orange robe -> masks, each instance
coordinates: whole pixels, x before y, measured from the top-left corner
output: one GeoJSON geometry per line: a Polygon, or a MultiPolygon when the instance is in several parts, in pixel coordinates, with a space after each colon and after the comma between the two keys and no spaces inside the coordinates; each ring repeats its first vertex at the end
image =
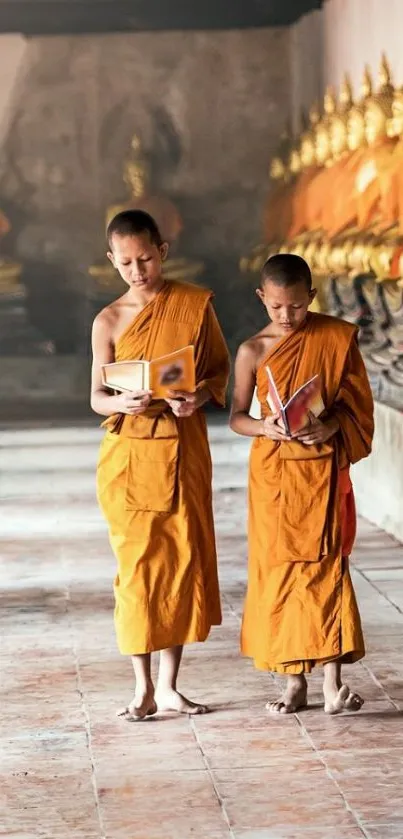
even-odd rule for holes
{"type": "Polygon", "coordinates": [[[393,153],[396,143],[396,139],[386,139],[368,150],[357,175],[355,185],[355,190],[357,205],[357,217],[359,229],[364,230],[378,220],[381,198],[381,186],[383,174],[389,169],[393,158],[393,153]]]}
{"type": "Polygon", "coordinates": [[[268,414],[266,364],[270,365],[281,396],[286,399],[307,380],[318,372],[322,374],[322,395],[328,414],[337,417],[341,431],[326,444],[308,447],[296,442],[278,444],[263,437],[255,438],[251,451],[249,483],[249,573],[241,636],[242,653],[254,659],[256,667],[281,673],[309,673],[314,664],[340,658],[344,661],[356,661],[365,654],[359,615],[348,567],[348,558],[355,536],[355,507],[348,470],[349,466],[370,454],[373,431],[373,401],[363,361],[358,348],[355,327],[340,320],[310,312],[303,327],[275,344],[257,372],[257,390],[263,416],[268,414]]]}
{"type": "Polygon", "coordinates": [[[285,183],[284,181],[271,192],[264,211],[263,222],[263,230],[265,242],[269,243],[272,242],[281,243],[286,241],[291,223],[291,207],[295,184],[295,180],[285,183]]]}
{"type": "MultiPolygon", "coordinates": [[[[110,540],[118,565],[114,583],[115,603],[115,624],[119,649],[122,654],[140,654],[206,639],[212,625],[221,624],[221,614],[212,508],[211,461],[204,413],[199,410],[192,417],[176,419],[165,402],[156,402],[141,416],[115,415],[102,424],[108,429],[101,445],[97,474],[97,493],[100,506],[108,523],[110,540]]],[[[229,367],[228,351],[210,301],[211,293],[190,284],[167,282],[155,299],[144,308],[116,343],[116,361],[145,358],[152,359],[191,344],[195,347],[197,387],[207,386],[215,402],[224,406],[229,367]]]]}
{"type": "Polygon", "coordinates": [[[297,236],[309,228],[307,215],[308,203],[308,198],[309,188],[311,183],[321,170],[318,166],[311,166],[300,173],[296,182],[292,198],[291,207],[292,216],[288,234],[290,238],[297,236]]]}
{"type": "Polygon", "coordinates": [[[327,196],[327,203],[325,229],[331,238],[337,236],[347,228],[355,224],[357,220],[358,207],[355,186],[357,174],[360,170],[362,165],[368,154],[368,148],[364,147],[353,152],[341,162],[342,164],[338,172],[338,176],[334,183],[333,187],[332,194],[327,196]]]}
{"type": "Polygon", "coordinates": [[[403,140],[399,140],[394,149],[390,162],[390,166],[385,169],[380,175],[380,219],[379,230],[382,231],[391,227],[400,222],[399,227],[401,233],[403,226],[403,140]]]}

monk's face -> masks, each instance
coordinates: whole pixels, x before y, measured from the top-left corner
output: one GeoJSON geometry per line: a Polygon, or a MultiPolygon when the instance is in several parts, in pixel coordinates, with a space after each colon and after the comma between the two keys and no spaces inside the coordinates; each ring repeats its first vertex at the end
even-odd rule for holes
{"type": "Polygon", "coordinates": [[[126,236],[114,235],[111,244],[111,251],[107,253],[110,260],[126,284],[134,290],[152,292],[158,289],[162,281],[162,264],[168,249],[168,245],[157,246],[150,237],[146,230],[144,233],[126,236]]]}
{"type": "Polygon", "coordinates": [[[313,288],[310,292],[304,282],[298,282],[288,287],[283,287],[268,279],[264,283],[262,288],[257,290],[258,295],[264,305],[273,324],[275,324],[280,334],[287,334],[298,328],[304,322],[310,304],[316,296],[316,292],[313,288]]]}

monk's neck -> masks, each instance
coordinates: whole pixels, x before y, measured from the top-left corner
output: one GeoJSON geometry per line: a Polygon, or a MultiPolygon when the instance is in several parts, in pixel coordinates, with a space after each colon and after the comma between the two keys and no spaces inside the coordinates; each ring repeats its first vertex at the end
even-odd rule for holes
{"type": "Polygon", "coordinates": [[[126,295],[126,300],[132,307],[140,311],[155,299],[167,283],[162,277],[161,280],[151,291],[136,289],[132,285],[126,295]]]}

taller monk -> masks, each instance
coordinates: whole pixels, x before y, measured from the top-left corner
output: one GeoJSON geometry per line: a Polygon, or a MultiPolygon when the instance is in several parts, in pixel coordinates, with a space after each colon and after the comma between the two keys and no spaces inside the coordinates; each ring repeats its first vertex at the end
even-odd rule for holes
{"type": "Polygon", "coordinates": [[[177,691],[177,678],[184,644],[207,639],[211,626],[221,624],[221,614],[212,510],[211,463],[203,406],[210,400],[223,407],[229,372],[229,356],[211,301],[212,293],[196,286],[165,281],[161,269],[168,250],[153,219],[141,210],[128,210],[117,215],[108,226],[109,258],[129,288],[127,292],[96,316],[93,327],[93,358],[91,404],[95,412],[107,417],[97,472],[98,500],[109,526],[110,541],[117,560],[117,574],[114,581],[116,634],[120,653],[131,656],[136,680],[134,700],[119,713],[132,722],[164,710],[192,714],[204,712],[206,706],[191,702],[177,691]],[[156,401],[148,391],[113,394],[103,386],[102,365],[109,362],[141,359],[150,360],[191,345],[195,348],[196,392],[176,392],[165,401],[156,401]],[[155,690],[151,676],[151,652],[161,651],[158,682],[155,690]]]}
{"type": "Polygon", "coordinates": [[[258,292],[270,318],[270,324],[240,347],[236,362],[231,427],[237,433],[255,438],[251,452],[249,482],[249,556],[248,585],[241,636],[241,651],[255,660],[255,667],[289,676],[284,696],[266,706],[274,713],[293,713],[308,702],[306,675],[317,665],[323,665],[325,712],[335,714],[345,709],[360,710],[363,700],[341,681],[341,663],[358,661],[364,654],[364,641],[349,569],[349,558],[355,538],[356,521],[353,492],[349,474],[350,465],[370,454],[373,431],[373,401],[364,364],[358,348],[356,327],[341,320],[307,311],[315,296],[307,263],[295,254],[279,254],[268,260],[263,269],[262,284],[258,292]],[[324,412],[319,419],[310,413],[308,423],[291,435],[287,433],[280,415],[271,412],[268,403],[268,364],[283,403],[316,374],[320,374],[324,412]],[[250,417],[249,412],[255,385],[261,408],[261,420],[250,417]]]}

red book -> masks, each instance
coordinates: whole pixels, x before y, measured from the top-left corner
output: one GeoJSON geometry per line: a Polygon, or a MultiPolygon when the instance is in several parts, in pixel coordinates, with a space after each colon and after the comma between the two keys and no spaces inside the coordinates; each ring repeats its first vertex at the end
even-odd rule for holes
{"type": "Polygon", "coordinates": [[[287,403],[283,404],[277,389],[274,378],[268,365],[266,368],[269,386],[268,391],[267,401],[271,410],[275,414],[279,414],[287,434],[291,436],[305,428],[309,423],[309,414],[312,413],[315,417],[319,417],[325,409],[322,397],[321,390],[320,376],[316,375],[299,388],[288,401],[287,403]]]}

